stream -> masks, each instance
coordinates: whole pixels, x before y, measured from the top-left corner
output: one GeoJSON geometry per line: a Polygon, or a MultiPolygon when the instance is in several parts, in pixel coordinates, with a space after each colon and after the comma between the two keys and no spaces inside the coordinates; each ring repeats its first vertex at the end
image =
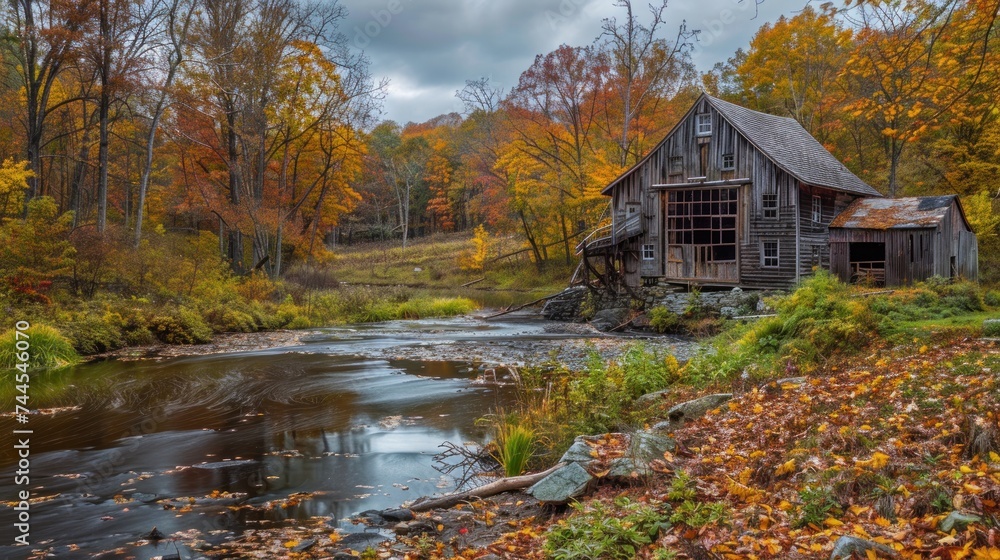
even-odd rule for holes
{"type": "Polygon", "coordinates": [[[358,531],[346,518],[360,511],[396,507],[406,501],[454,489],[454,481],[434,468],[441,443],[482,442],[486,433],[475,421],[513,396],[507,385],[494,383],[508,371],[492,364],[534,360],[570,344],[580,348],[591,335],[561,330],[546,321],[522,319],[487,322],[468,317],[358,325],[317,330],[297,346],[247,352],[146,360],[107,360],[31,375],[30,416],[27,426],[14,423],[12,390],[3,389],[4,441],[0,464],[0,559],[28,559],[31,549],[47,549],[54,558],[132,558],[144,560],[175,552],[142,540],[154,527],[167,536],[193,531],[228,536],[264,524],[327,516],[331,530],[358,531]],[[30,427],[30,485],[14,484],[17,465],[11,428],[30,427]],[[15,505],[19,490],[30,488],[30,547],[15,546],[15,505]],[[233,513],[235,503],[274,504],[261,519],[233,513]]]}

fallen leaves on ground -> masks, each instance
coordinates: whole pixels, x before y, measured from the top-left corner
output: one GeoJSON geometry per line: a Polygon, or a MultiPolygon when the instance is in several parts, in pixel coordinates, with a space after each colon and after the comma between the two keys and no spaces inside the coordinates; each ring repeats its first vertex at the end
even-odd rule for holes
{"type": "MultiPolygon", "coordinates": [[[[660,534],[656,542],[637,551],[636,558],[655,558],[661,548],[673,551],[678,559],[826,559],[841,536],[854,536],[892,549],[902,560],[1000,560],[1000,362],[1000,347],[976,339],[946,340],[911,348],[879,349],[866,357],[826,364],[803,384],[770,385],[745,391],[727,405],[674,432],[683,452],[665,457],[653,478],[628,488],[602,485],[588,498],[607,502],[624,493],[637,500],[668,501],[667,494],[675,472],[684,471],[697,481],[697,501],[724,503],[731,513],[726,520],[694,529],[679,523],[660,534]],[[941,530],[941,523],[954,511],[977,516],[983,521],[941,530]],[[830,497],[827,510],[817,496],[830,497]]],[[[411,558],[477,557],[491,553],[502,558],[529,560],[542,557],[546,527],[567,514],[559,511],[549,518],[507,522],[501,515],[495,522],[509,531],[491,545],[474,550],[451,542],[411,553],[411,558]]],[[[317,558],[336,541],[320,535],[323,545],[293,554],[284,544],[316,537],[317,528],[281,529],[281,539],[257,530],[227,544],[226,557],[249,557],[255,546],[265,547],[273,558],[317,558]]],[[[618,455],[620,443],[606,440],[592,446],[599,458],[618,455]]],[[[473,525],[459,537],[469,539],[477,529],[473,525]]],[[[879,553],[868,549],[864,558],[877,558],[879,553]]]]}

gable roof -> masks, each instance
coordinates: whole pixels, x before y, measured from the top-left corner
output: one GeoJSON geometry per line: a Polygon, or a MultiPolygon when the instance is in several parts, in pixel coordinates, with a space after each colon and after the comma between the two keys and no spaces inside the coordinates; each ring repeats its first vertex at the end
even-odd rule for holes
{"type": "Polygon", "coordinates": [[[886,198],[857,199],[832,221],[829,227],[834,228],[868,229],[875,230],[902,229],[920,229],[936,227],[947,215],[955,202],[962,220],[968,224],[956,195],[928,197],[909,197],[892,199],[886,198]]]}
{"type": "MultiPolygon", "coordinates": [[[[879,197],[884,196],[852,173],[814,138],[795,119],[757,112],[703,93],[681,121],[687,119],[703,97],[714,108],[753,145],[780,168],[802,183],[867,196],[879,197]]],[[[655,149],[637,164],[617,178],[603,190],[602,194],[609,194],[613,186],[648,160],[678,128],[679,122],[655,149]]]]}
{"type": "Polygon", "coordinates": [[[851,172],[827,150],[794,119],[754,111],[707,95],[708,102],[750,142],[782,169],[803,183],[852,193],[878,197],[882,195],[851,172]]]}

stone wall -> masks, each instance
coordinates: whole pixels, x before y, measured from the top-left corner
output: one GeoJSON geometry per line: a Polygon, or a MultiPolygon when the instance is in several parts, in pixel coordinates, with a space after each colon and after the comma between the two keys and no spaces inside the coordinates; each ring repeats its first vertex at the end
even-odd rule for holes
{"type": "Polygon", "coordinates": [[[661,306],[665,307],[673,313],[682,314],[689,309],[695,296],[699,299],[702,306],[730,317],[749,310],[748,306],[755,310],[762,293],[755,291],[746,292],[737,287],[731,290],[695,293],[674,291],[670,288],[661,286],[643,288],[641,293],[644,298],[643,308],[647,310],[661,306]]]}
{"type": "Polygon", "coordinates": [[[583,286],[576,286],[568,288],[547,302],[542,311],[544,317],[551,320],[566,321],[581,321],[594,317],[601,317],[602,321],[614,321],[616,317],[623,316],[631,309],[646,310],[662,306],[677,314],[684,314],[691,306],[696,296],[701,306],[726,316],[762,310],[760,298],[768,294],[758,291],[744,291],[738,287],[724,291],[682,292],[675,286],[659,284],[636,289],[642,301],[636,301],[628,294],[614,294],[607,290],[591,293],[589,289],[583,286]]]}

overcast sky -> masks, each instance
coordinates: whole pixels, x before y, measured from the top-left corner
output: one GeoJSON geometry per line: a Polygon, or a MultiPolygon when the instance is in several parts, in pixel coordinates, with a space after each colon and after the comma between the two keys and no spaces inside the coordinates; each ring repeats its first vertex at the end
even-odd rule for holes
{"type": "MultiPolygon", "coordinates": [[[[487,76],[506,90],[516,85],[520,74],[530,66],[535,56],[553,51],[560,45],[587,46],[601,33],[602,19],[610,17],[624,18],[625,10],[614,6],[614,0],[339,0],[350,12],[343,29],[353,45],[364,50],[371,62],[371,70],[375,80],[386,76],[390,81],[383,116],[403,124],[409,121],[422,122],[440,114],[462,110],[461,102],[453,96],[468,80],[487,76]]],[[[750,0],[673,0],[667,10],[663,34],[672,40],[682,20],[686,20],[688,27],[702,31],[692,56],[699,71],[709,70],[716,62],[725,61],[740,47],[746,47],[759,27],[784,15],[792,17],[808,0],[763,0],[758,7],[750,0]]],[[[634,0],[634,10],[648,22],[648,0],[634,0]]]]}

